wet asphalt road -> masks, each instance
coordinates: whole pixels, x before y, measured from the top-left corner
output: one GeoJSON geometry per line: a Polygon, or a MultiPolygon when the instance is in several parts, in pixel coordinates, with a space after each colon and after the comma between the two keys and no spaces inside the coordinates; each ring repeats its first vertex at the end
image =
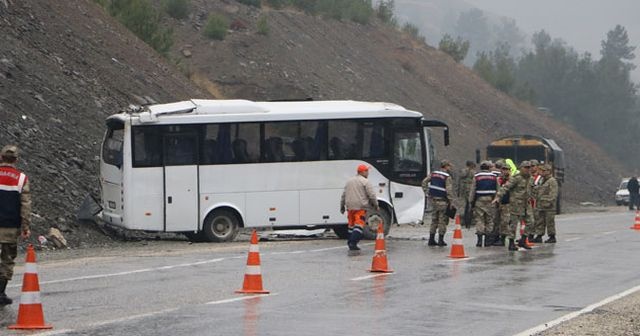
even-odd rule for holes
{"type": "MultiPolygon", "coordinates": [[[[197,249],[149,252],[127,257],[96,257],[38,263],[45,319],[56,328],[46,334],[81,335],[471,335],[512,335],[586,306],[640,284],[638,248],[640,233],[629,229],[633,222],[633,213],[616,213],[564,215],[558,220],[559,244],[544,245],[527,252],[507,252],[505,248],[475,248],[473,231],[464,230],[465,251],[471,258],[464,260],[447,259],[451,248],[427,247],[422,240],[387,239],[389,265],[396,272],[388,275],[370,274],[373,242],[363,244],[363,255],[349,258],[343,241],[328,239],[260,243],[264,287],[272,293],[266,296],[245,296],[233,293],[242,286],[248,247],[246,243],[198,245],[197,249]]],[[[6,326],[15,322],[18,302],[0,311],[0,335],[20,334],[5,330],[6,326]]],[[[13,298],[19,298],[23,267],[16,267],[16,274],[8,293],[13,298]]]]}

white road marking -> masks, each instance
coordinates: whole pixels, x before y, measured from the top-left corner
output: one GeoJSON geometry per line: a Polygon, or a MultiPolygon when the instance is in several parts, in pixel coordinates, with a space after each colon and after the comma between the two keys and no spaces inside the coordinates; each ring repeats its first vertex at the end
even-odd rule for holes
{"type": "Polygon", "coordinates": [[[570,238],[565,240],[565,242],[569,242],[576,241],[582,239],[579,237],[573,237],[575,238],[570,238]]]}
{"type": "Polygon", "coordinates": [[[223,300],[213,301],[205,303],[205,305],[214,305],[223,304],[227,303],[240,301],[247,300],[260,297],[273,296],[278,295],[278,293],[272,293],[270,294],[263,294],[246,296],[228,299],[223,300]]]}
{"type": "MultiPolygon", "coordinates": [[[[125,276],[133,274],[152,272],[177,268],[195,266],[206,264],[215,263],[231,259],[237,259],[246,258],[246,256],[233,256],[235,257],[218,258],[190,263],[187,263],[157,267],[140,269],[113,273],[84,276],[54,280],[44,281],[39,282],[39,284],[51,284],[75,281],[90,280],[121,276],[125,276]]],[[[301,254],[305,253],[329,251],[330,250],[347,248],[346,246],[335,247],[311,250],[300,250],[284,252],[278,252],[264,253],[261,255],[297,254],[301,254]]],[[[20,283],[7,286],[11,288],[23,287],[20,283]]],[[[375,243],[368,243],[360,245],[363,246],[373,245],[375,243]]]]}
{"type": "Polygon", "coordinates": [[[640,285],[615,295],[609,297],[601,301],[594,304],[588,306],[578,311],[570,313],[559,318],[542,324],[514,335],[515,336],[527,336],[534,335],[541,332],[549,329],[564,322],[568,321],[583,314],[588,313],[602,306],[629,295],[634,293],[640,290],[640,285]]]}
{"type": "MultiPolygon", "coordinates": [[[[187,263],[150,268],[140,269],[130,271],[126,271],[114,273],[102,274],[87,276],[76,277],[56,280],[44,281],[39,282],[39,284],[49,284],[67,282],[84,280],[88,280],[113,277],[122,276],[133,274],[157,271],[183,267],[188,267],[219,262],[228,259],[237,258],[239,257],[232,257],[230,258],[219,258],[207,260],[191,263],[187,263]]],[[[21,287],[22,285],[15,284],[7,287],[21,287]]]]}
{"type": "Polygon", "coordinates": [[[608,232],[603,232],[602,235],[607,235],[612,234],[618,232],[616,231],[606,231],[608,232]]]}
{"type": "Polygon", "coordinates": [[[366,276],[358,277],[350,279],[352,281],[359,281],[373,278],[382,276],[396,274],[394,273],[376,273],[378,274],[374,274],[366,276]]]}
{"type": "MultiPolygon", "coordinates": [[[[88,329],[93,329],[112,324],[116,324],[149,317],[173,312],[181,309],[184,307],[176,307],[137,315],[129,316],[117,319],[109,320],[90,324],[81,328],[81,330],[88,329]]],[[[236,302],[261,297],[278,295],[276,292],[271,294],[265,294],[246,296],[239,297],[203,303],[206,305],[215,305],[236,302]]],[[[58,335],[77,331],[70,329],[62,329],[64,330],[51,331],[40,333],[36,333],[31,335],[43,336],[58,335]]]]}

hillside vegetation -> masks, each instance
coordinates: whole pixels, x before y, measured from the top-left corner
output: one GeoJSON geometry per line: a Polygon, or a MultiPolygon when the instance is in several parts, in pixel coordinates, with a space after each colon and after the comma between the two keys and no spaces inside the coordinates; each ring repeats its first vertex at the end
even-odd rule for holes
{"type": "Polygon", "coordinates": [[[459,168],[464,160],[473,158],[475,150],[496,137],[516,133],[532,133],[554,138],[566,150],[568,167],[565,194],[570,202],[607,200],[622,169],[598,147],[563,125],[494,89],[483,80],[449,57],[376,16],[367,24],[312,15],[293,7],[252,6],[236,1],[190,1],[186,16],[172,17],[162,10],[163,1],[151,2],[159,14],[158,27],[171,31],[172,46],[162,56],[128,30],[100,4],[90,0],[48,1],[23,0],[0,2],[0,32],[3,37],[0,55],[0,143],[17,143],[23,150],[23,160],[20,165],[31,177],[33,185],[36,234],[43,233],[51,226],[60,226],[73,246],[96,242],[98,235],[91,228],[75,222],[75,211],[88,193],[98,194],[98,157],[105,117],[132,103],[168,102],[190,98],[290,99],[294,98],[345,99],[394,102],[450,124],[452,131],[452,145],[446,148],[438,146],[440,157],[452,159],[459,168]],[[224,40],[211,39],[203,34],[208,20],[213,15],[224,17],[229,23],[224,40]]]}

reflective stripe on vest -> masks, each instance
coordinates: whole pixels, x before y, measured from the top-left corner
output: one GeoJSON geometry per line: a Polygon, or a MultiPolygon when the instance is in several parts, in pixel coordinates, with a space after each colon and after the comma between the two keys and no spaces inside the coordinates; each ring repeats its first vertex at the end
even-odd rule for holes
{"type": "Polygon", "coordinates": [[[441,171],[434,171],[431,175],[431,179],[429,185],[429,196],[436,198],[447,198],[446,183],[447,178],[450,176],[449,174],[441,171]]]}
{"type": "Polygon", "coordinates": [[[15,168],[10,166],[0,166],[0,227],[11,228],[17,228],[21,225],[20,214],[21,205],[20,200],[20,195],[27,180],[27,176],[15,168]]]}
{"type": "Polygon", "coordinates": [[[476,185],[475,195],[476,197],[485,196],[492,196],[496,194],[497,186],[497,177],[493,173],[489,172],[478,172],[474,177],[476,185]]]}

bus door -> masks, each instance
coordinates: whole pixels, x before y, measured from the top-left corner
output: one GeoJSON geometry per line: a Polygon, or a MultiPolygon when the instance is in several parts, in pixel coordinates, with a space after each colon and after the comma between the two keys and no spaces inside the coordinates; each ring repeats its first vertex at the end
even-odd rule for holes
{"type": "Polygon", "coordinates": [[[176,134],[166,134],[163,138],[164,176],[164,190],[165,230],[169,232],[184,231],[194,231],[198,229],[199,218],[198,163],[198,146],[197,135],[192,133],[178,133],[176,134]]]}

